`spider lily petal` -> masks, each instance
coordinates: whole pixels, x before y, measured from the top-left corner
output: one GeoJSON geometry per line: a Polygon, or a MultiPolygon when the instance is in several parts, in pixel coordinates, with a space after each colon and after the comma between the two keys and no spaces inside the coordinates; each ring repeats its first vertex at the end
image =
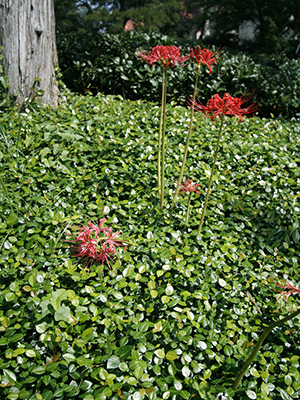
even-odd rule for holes
{"type": "Polygon", "coordinates": [[[196,46],[194,50],[190,48],[190,54],[189,56],[197,65],[204,64],[208,67],[209,71],[209,75],[212,71],[211,67],[215,64],[217,59],[220,55],[221,53],[217,51],[213,52],[206,48],[202,49],[198,46],[196,46]]]}
{"type": "Polygon", "coordinates": [[[254,103],[247,107],[243,108],[242,109],[242,105],[249,101],[253,97],[244,95],[240,98],[236,98],[227,93],[225,93],[222,99],[217,93],[209,100],[205,107],[202,103],[198,103],[192,99],[188,99],[189,105],[194,108],[195,111],[199,111],[203,112],[206,116],[211,118],[212,122],[218,115],[222,119],[225,115],[238,116],[241,123],[243,115],[251,114],[256,111],[258,107],[256,103],[254,103]]]}
{"type": "Polygon", "coordinates": [[[155,62],[159,62],[167,68],[171,64],[172,67],[179,63],[183,64],[184,62],[189,56],[183,58],[180,54],[179,48],[176,46],[166,46],[160,45],[162,46],[157,46],[152,49],[149,53],[143,52],[138,51],[137,53],[138,57],[148,62],[151,67],[155,62]]]}
{"type": "Polygon", "coordinates": [[[68,241],[73,243],[74,256],[82,258],[90,264],[94,262],[106,262],[110,268],[109,260],[114,261],[114,256],[116,252],[116,246],[123,246],[122,240],[119,236],[119,232],[113,233],[112,228],[103,226],[106,220],[105,218],[102,218],[99,224],[95,224],[89,220],[86,225],[79,227],[79,232],[77,227],[74,228],[78,232],[73,234],[73,239],[68,241]]]}
{"type": "Polygon", "coordinates": [[[276,286],[277,286],[283,289],[285,289],[287,290],[283,291],[276,290],[281,293],[279,294],[281,295],[277,295],[281,297],[285,296],[287,301],[291,294],[298,293],[299,297],[300,295],[300,282],[297,287],[291,284],[288,280],[284,281],[279,279],[278,282],[275,282],[273,278],[272,281],[276,286]]]}
{"type": "Polygon", "coordinates": [[[197,184],[190,179],[184,181],[182,181],[180,185],[180,188],[179,193],[184,193],[184,194],[188,192],[195,192],[199,194],[200,195],[201,193],[195,188],[198,186],[202,186],[201,184],[197,184]]]}

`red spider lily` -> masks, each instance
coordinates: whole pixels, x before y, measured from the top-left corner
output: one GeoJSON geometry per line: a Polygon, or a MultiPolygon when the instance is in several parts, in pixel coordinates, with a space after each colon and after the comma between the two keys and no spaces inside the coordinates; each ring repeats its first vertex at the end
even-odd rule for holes
{"type": "Polygon", "coordinates": [[[199,194],[200,195],[201,193],[195,188],[198,186],[202,186],[201,184],[197,184],[190,179],[184,181],[182,181],[180,185],[180,188],[179,193],[184,193],[184,194],[188,192],[195,192],[199,194]]]}
{"type": "Polygon", "coordinates": [[[98,225],[88,221],[87,225],[80,227],[78,236],[75,234],[76,238],[69,241],[74,243],[74,256],[82,258],[88,261],[88,264],[92,264],[94,261],[103,263],[106,262],[110,269],[109,259],[113,261],[113,257],[116,251],[116,246],[123,246],[121,238],[118,238],[119,232],[113,233],[111,228],[103,226],[107,218],[102,218],[98,225]]]}
{"type": "Polygon", "coordinates": [[[244,95],[240,98],[236,98],[227,93],[225,93],[222,99],[217,93],[207,102],[206,106],[191,99],[188,100],[189,105],[194,108],[195,111],[199,111],[203,112],[206,116],[211,118],[212,122],[218,115],[221,119],[226,115],[236,116],[240,118],[238,122],[242,122],[242,116],[255,112],[259,108],[255,102],[248,107],[242,109],[242,105],[250,100],[252,96],[246,96],[244,95]]]}
{"type": "Polygon", "coordinates": [[[190,53],[189,57],[198,64],[198,65],[203,63],[207,66],[209,70],[209,75],[212,71],[211,67],[216,63],[216,59],[220,56],[220,52],[217,51],[213,53],[213,52],[205,48],[201,50],[200,46],[196,46],[194,50],[190,48],[190,53]]]}
{"type": "Polygon", "coordinates": [[[189,58],[189,56],[183,58],[180,54],[179,48],[176,46],[168,46],[160,45],[162,46],[157,46],[152,49],[149,53],[143,52],[137,52],[138,56],[142,59],[149,62],[150,67],[157,61],[167,68],[171,64],[172,67],[179,63],[183,64],[185,60],[189,58]]]}
{"type": "MultiPolygon", "coordinates": [[[[286,289],[289,291],[280,291],[280,295],[277,296],[282,297],[286,296],[286,301],[289,297],[289,296],[297,292],[300,297],[300,284],[299,282],[298,287],[293,286],[288,280],[284,281],[279,279],[279,283],[275,282],[273,278],[272,281],[276,286],[277,286],[284,289],[286,289]]],[[[277,291],[279,291],[278,289],[277,291]]]]}

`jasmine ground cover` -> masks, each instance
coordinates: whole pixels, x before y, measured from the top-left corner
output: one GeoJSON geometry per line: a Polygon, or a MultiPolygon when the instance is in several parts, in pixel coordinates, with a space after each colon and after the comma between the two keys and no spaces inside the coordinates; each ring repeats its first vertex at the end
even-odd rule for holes
{"type": "MultiPolygon", "coordinates": [[[[201,235],[196,236],[219,128],[202,115],[197,114],[184,176],[202,185],[204,194],[192,196],[188,227],[185,223],[188,196],[179,198],[175,207],[160,210],[157,183],[157,143],[160,107],[151,103],[126,101],[120,97],[79,97],[67,94],[56,112],[29,103],[21,113],[13,110],[2,115],[0,166],[0,197],[1,201],[0,242],[0,302],[0,370],[2,395],[9,399],[62,399],[73,397],[80,399],[216,399],[289,399],[298,398],[300,391],[298,318],[271,332],[236,393],[230,387],[260,334],[268,323],[290,313],[297,305],[297,296],[286,301],[276,301],[276,287],[270,281],[287,274],[294,282],[298,282],[300,168],[299,121],[291,120],[248,118],[241,123],[226,117],[207,214],[201,235]],[[91,266],[89,274],[72,254],[64,235],[72,224],[84,224],[86,220],[99,221],[103,217],[107,218],[107,224],[131,239],[134,244],[121,248],[111,271],[101,264],[91,266]]],[[[171,205],[189,124],[190,111],[173,103],[168,105],[165,188],[165,204],[171,205]]]]}

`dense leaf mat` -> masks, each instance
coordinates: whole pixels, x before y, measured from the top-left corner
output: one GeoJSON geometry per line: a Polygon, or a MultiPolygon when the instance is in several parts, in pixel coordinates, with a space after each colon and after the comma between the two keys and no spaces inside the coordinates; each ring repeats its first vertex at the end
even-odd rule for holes
{"type": "Polygon", "coordinates": [[[172,104],[167,108],[166,193],[165,209],[160,212],[157,189],[157,143],[160,109],[158,105],[103,95],[81,97],[68,94],[56,111],[30,103],[20,113],[14,110],[1,114],[0,191],[0,351],[0,397],[4,399],[134,399],[292,399],[300,396],[299,349],[300,342],[299,320],[295,319],[270,334],[235,395],[231,385],[265,325],[296,308],[298,298],[291,296],[287,303],[277,301],[274,287],[269,280],[286,274],[297,282],[299,265],[300,123],[296,120],[245,118],[241,124],[235,119],[226,119],[207,215],[201,236],[197,238],[197,231],[219,127],[198,113],[191,141],[185,176],[203,185],[203,195],[193,194],[189,225],[184,224],[187,198],[180,198],[174,209],[170,209],[175,181],[178,177],[189,123],[189,110],[172,104]],[[87,220],[98,221],[105,216],[108,224],[136,243],[121,249],[111,271],[106,265],[93,265],[88,274],[83,262],[74,258],[65,237],[72,224],[85,224],[87,220]]]}

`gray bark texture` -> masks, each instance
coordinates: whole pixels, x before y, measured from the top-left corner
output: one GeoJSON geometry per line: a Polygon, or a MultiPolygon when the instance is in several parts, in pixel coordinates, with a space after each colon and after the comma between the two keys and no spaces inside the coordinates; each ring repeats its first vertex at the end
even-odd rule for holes
{"type": "Polygon", "coordinates": [[[41,101],[48,104],[57,105],[57,98],[58,90],[55,79],[55,68],[57,65],[57,55],[55,33],[55,21],[53,0],[0,0],[0,37],[3,48],[3,60],[4,74],[8,76],[9,94],[17,94],[17,102],[21,104],[28,98],[33,98],[39,90],[44,91],[41,101]]]}

